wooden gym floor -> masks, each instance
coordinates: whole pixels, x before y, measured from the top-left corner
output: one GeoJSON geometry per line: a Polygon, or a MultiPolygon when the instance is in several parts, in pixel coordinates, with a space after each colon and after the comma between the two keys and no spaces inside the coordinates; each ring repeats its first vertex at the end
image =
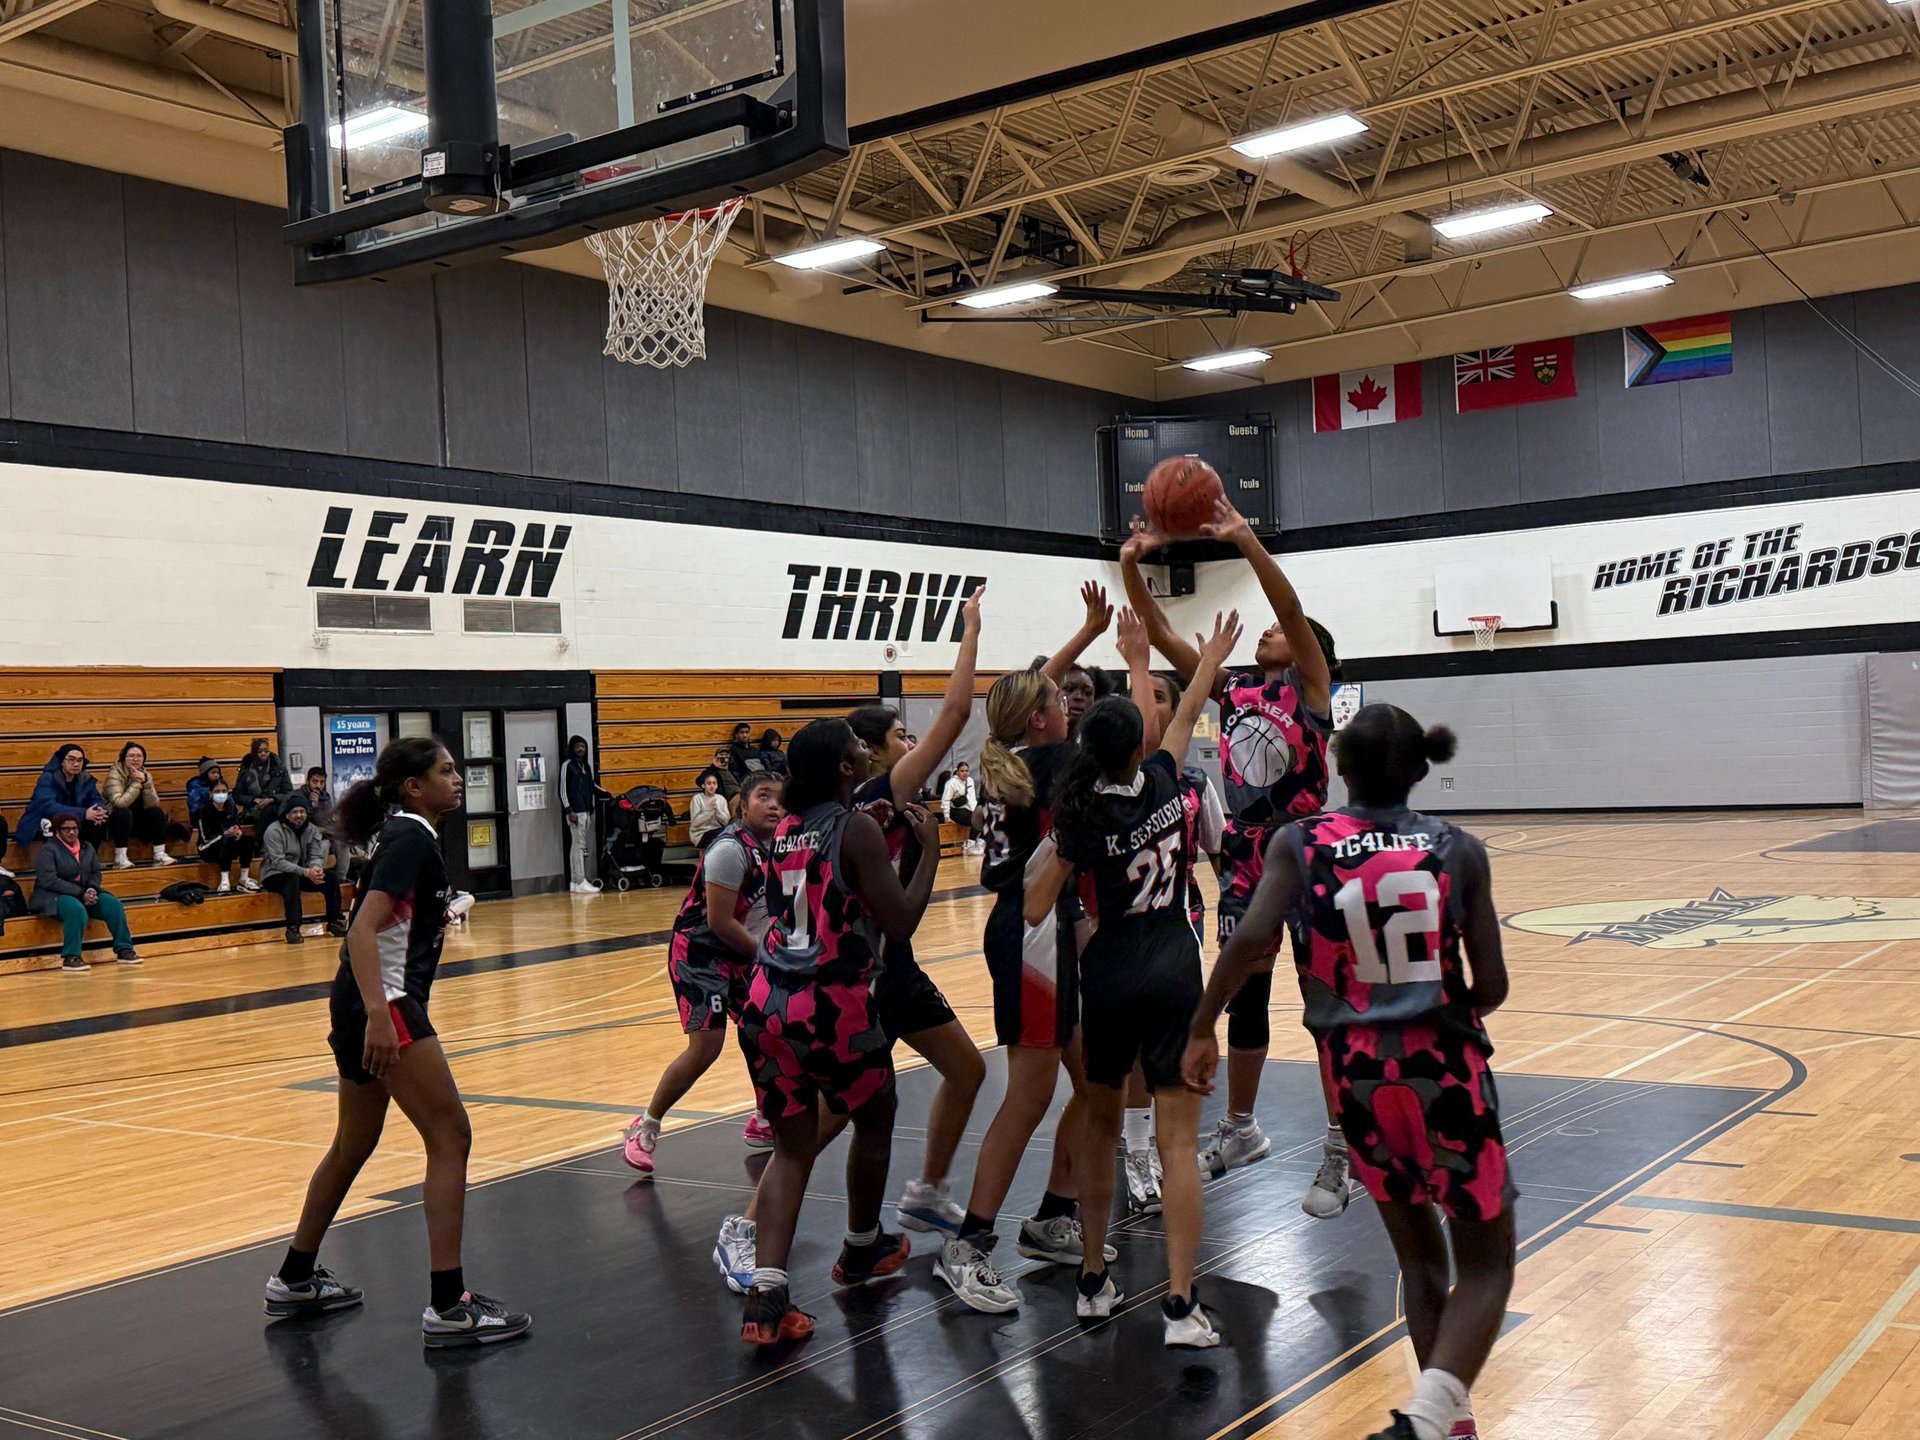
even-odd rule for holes
{"type": "MultiPolygon", "coordinates": [[[[970,1315],[928,1273],[926,1238],[902,1278],[855,1295],[828,1293],[840,1186],[835,1155],[822,1160],[794,1262],[797,1295],[821,1320],[821,1335],[793,1356],[754,1357],[732,1340],[738,1309],[705,1260],[714,1222],[744,1195],[738,1122],[750,1093],[731,1049],[675,1115],[657,1183],[636,1185],[617,1159],[618,1132],[681,1043],[664,974],[664,933],[679,896],[672,891],[482,906],[451,940],[433,1009],[474,1116],[468,1271],[538,1315],[533,1339],[494,1355],[421,1358],[412,1319],[424,1289],[417,1141],[397,1115],[328,1247],[328,1260],[370,1291],[366,1309],[307,1328],[265,1327],[258,1301],[332,1120],[324,999],[332,948],[261,946],[157,959],[140,970],[6,977],[0,991],[0,1436],[431,1435],[998,1435],[1365,1436],[1407,1392],[1410,1359],[1395,1330],[1391,1259],[1367,1202],[1320,1224],[1297,1212],[1323,1122],[1288,986],[1276,986],[1274,1065],[1261,1101],[1274,1158],[1210,1184],[1203,1291],[1225,1318],[1223,1349],[1175,1359],[1157,1343],[1158,1238],[1148,1226],[1123,1227],[1119,1275],[1141,1310],[1091,1333],[1073,1326],[1067,1276],[1022,1274],[1029,1303],[1015,1318],[970,1315]]],[[[1526,1239],[1506,1334],[1474,1396],[1484,1436],[1564,1440],[1911,1440],[1920,1392],[1920,823],[1837,812],[1472,820],[1489,844],[1515,979],[1511,1004],[1491,1020],[1526,1239]]],[[[973,862],[953,861],[916,947],[970,1028],[991,1040],[973,862]]],[[[905,1073],[895,1182],[916,1164],[931,1076],[905,1073]]],[[[1037,1145],[1006,1210],[1013,1217],[1036,1198],[1046,1156],[1037,1145]]],[[[969,1133],[976,1140],[997,1098],[997,1062],[969,1133]]]]}

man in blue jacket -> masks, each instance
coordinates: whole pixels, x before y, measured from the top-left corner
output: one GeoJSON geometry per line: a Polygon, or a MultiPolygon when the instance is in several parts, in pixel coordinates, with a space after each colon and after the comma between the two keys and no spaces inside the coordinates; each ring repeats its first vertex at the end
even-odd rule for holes
{"type": "Polygon", "coordinates": [[[576,894],[594,894],[601,888],[599,882],[588,879],[589,859],[592,849],[594,797],[608,794],[598,783],[587,742],[583,736],[573,735],[568,740],[568,757],[563,767],[562,782],[563,800],[569,836],[572,882],[569,890],[576,894]]]}

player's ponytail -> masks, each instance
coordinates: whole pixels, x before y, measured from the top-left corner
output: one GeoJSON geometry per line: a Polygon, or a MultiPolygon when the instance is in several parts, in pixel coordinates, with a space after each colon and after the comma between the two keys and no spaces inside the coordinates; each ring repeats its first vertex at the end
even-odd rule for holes
{"type": "Polygon", "coordinates": [[[1378,703],[1366,705],[1333,739],[1337,766],[1356,804],[1387,807],[1404,804],[1412,787],[1427,775],[1429,762],[1443,762],[1452,758],[1457,747],[1454,733],[1442,725],[1426,731],[1413,716],[1396,706],[1378,703]]]}
{"type": "Polygon", "coordinates": [[[373,778],[354,782],[339,796],[334,807],[331,834],[346,846],[364,846],[378,831],[391,810],[401,804],[401,788],[405,782],[428,774],[434,767],[444,747],[438,739],[430,736],[411,736],[393,740],[379,753],[373,778]]]}
{"type": "Polygon", "coordinates": [[[1315,635],[1328,668],[1330,679],[1338,683],[1342,678],[1342,666],[1337,656],[1334,638],[1324,625],[1308,616],[1307,622],[1315,635]]]}
{"type": "Polygon", "coordinates": [[[1052,682],[1040,670],[1030,669],[1005,673],[991,686],[985,707],[989,733],[983,745],[979,763],[987,795],[1001,805],[1016,809],[1031,805],[1034,791],[1032,775],[1024,760],[1012,748],[1026,741],[1032,715],[1046,703],[1052,682]]]}
{"type": "Polygon", "coordinates": [[[1069,836],[1087,836],[1099,825],[1098,788],[1103,781],[1118,781],[1130,771],[1142,742],[1144,727],[1141,713],[1131,699],[1121,696],[1108,696],[1096,701],[1083,717],[1078,734],[1079,744],[1058,776],[1051,794],[1056,832],[1069,836]]]}

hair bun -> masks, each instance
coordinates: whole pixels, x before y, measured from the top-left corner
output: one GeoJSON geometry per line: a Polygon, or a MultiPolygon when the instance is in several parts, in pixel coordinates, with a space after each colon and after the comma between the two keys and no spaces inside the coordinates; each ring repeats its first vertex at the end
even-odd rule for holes
{"type": "Polygon", "coordinates": [[[1443,724],[1426,729],[1423,739],[1423,752],[1430,762],[1443,763],[1452,759],[1456,753],[1457,741],[1455,733],[1443,724]]]}

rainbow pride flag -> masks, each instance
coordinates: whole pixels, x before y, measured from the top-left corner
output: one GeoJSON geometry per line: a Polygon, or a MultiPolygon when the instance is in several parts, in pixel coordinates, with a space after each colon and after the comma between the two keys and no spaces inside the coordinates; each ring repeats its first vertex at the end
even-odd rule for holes
{"type": "Polygon", "coordinates": [[[1733,368],[1731,314],[1721,313],[1625,328],[1623,332],[1625,351],[1625,383],[1628,388],[1730,374],[1733,368]]]}

